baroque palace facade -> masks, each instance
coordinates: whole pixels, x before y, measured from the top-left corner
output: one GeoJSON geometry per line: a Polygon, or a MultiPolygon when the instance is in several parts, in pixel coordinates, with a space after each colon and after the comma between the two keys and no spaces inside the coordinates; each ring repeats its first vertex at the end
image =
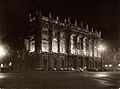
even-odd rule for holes
{"type": "Polygon", "coordinates": [[[101,64],[100,55],[97,49],[100,43],[101,39],[101,32],[93,31],[93,29],[89,30],[88,25],[84,28],[82,22],[80,28],[77,24],[77,21],[75,21],[75,24],[71,24],[70,20],[68,17],[68,21],[64,20],[64,22],[61,22],[57,16],[57,19],[53,19],[51,16],[51,13],[49,13],[49,17],[46,17],[41,14],[41,10],[37,10],[36,13],[32,14],[34,13],[29,14],[29,18],[30,20],[29,25],[30,23],[30,28],[28,32],[28,35],[24,38],[24,42],[26,49],[27,53],[28,51],[28,57],[27,55],[28,61],[32,60],[31,61],[30,63],[27,62],[26,64],[32,68],[30,69],[42,69],[47,70],[55,68],[58,69],[63,68],[72,68],[77,69],[79,68],[88,70],[90,69],[94,69],[101,68],[101,64]]]}

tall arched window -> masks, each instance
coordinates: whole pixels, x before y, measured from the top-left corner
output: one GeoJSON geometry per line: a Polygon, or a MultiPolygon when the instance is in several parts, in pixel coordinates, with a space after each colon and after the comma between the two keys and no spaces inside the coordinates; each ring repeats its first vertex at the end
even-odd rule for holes
{"type": "Polygon", "coordinates": [[[29,51],[29,39],[24,39],[24,42],[26,50],[29,51]]]}
{"type": "Polygon", "coordinates": [[[75,54],[75,35],[71,35],[70,39],[71,37],[71,54],[75,54]]]}
{"type": "Polygon", "coordinates": [[[35,41],[33,39],[30,43],[30,52],[34,52],[35,50],[35,41]]]}
{"type": "Polygon", "coordinates": [[[97,43],[94,39],[94,56],[97,57],[97,43]]]}
{"type": "Polygon", "coordinates": [[[49,38],[48,29],[47,28],[43,28],[42,31],[42,51],[44,52],[48,52],[49,50],[49,45],[48,36],[49,38]]]}
{"type": "Polygon", "coordinates": [[[80,54],[80,37],[77,37],[77,54],[81,55],[80,54]]]}
{"type": "Polygon", "coordinates": [[[58,53],[58,38],[57,40],[58,36],[58,33],[55,29],[52,33],[52,39],[53,37],[52,42],[52,52],[58,53]]]}
{"type": "Polygon", "coordinates": [[[93,57],[92,56],[92,40],[89,40],[89,56],[93,57]]]}
{"type": "Polygon", "coordinates": [[[30,41],[29,46],[30,44],[29,48],[29,52],[34,52],[35,50],[35,41],[34,36],[30,36],[30,38],[29,43],[30,41]]]}
{"type": "Polygon", "coordinates": [[[86,55],[87,55],[86,43],[86,42],[87,41],[85,37],[83,40],[83,54],[86,55]]]}
{"type": "Polygon", "coordinates": [[[62,31],[60,34],[60,53],[65,53],[65,35],[62,31]]]}
{"type": "Polygon", "coordinates": [[[56,38],[53,38],[52,41],[52,51],[56,53],[58,52],[58,43],[56,38]]]}

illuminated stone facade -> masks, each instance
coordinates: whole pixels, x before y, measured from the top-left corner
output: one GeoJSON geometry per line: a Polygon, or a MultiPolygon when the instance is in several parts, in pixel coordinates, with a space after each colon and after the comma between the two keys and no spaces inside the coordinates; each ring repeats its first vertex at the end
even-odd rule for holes
{"type": "Polygon", "coordinates": [[[77,24],[77,21],[75,21],[75,24],[71,24],[70,20],[68,17],[68,21],[64,20],[64,22],[61,22],[57,16],[57,19],[53,19],[50,12],[49,17],[46,17],[42,15],[40,11],[36,11],[36,14],[34,15],[30,14],[29,16],[30,22],[29,21],[31,29],[28,32],[29,35],[25,38],[24,39],[25,46],[29,56],[29,57],[27,58],[32,60],[32,62],[30,66],[34,69],[42,69],[47,70],[55,68],[58,69],[63,68],[73,68],[75,69],[82,68],[87,70],[92,69],[100,68],[101,63],[100,58],[99,56],[98,58],[98,53],[97,48],[100,42],[101,38],[101,32],[93,31],[93,29],[90,30],[87,24],[84,28],[82,22],[80,28],[77,24]]]}

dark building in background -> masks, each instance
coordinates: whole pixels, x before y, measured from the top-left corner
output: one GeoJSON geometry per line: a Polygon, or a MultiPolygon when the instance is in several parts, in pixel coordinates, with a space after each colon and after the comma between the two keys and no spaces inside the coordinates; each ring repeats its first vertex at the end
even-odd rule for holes
{"type": "Polygon", "coordinates": [[[100,43],[101,39],[101,32],[93,31],[93,29],[89,30],[88,25],[86,25],[85,29],[82,22],[80,28],[77,24],[77,21],[75,21],[75,24],[71,24],[69,17],[67,21],[65,18],[64,22],[61,22],[58,17],[55,19],[52,18],[51,13],[49,13],[49,17],[46,17],[42,15],[40,10],[39,10],[35,12],[37,13],[30,13],[29,15],[30,23],[29,21],[30,27],[30,28],[28,32],[27,33],[26,37],[24,37],[25,51],[28,53],[25,59],[25,64],[26,68],[31,70],[38,69],[50,70],[53,69],[57,70],[58,69],[85,69],[87,70],[92,69],[96,69],[101,68],[101,64],[100,55],[97,49],[100,43]]]}

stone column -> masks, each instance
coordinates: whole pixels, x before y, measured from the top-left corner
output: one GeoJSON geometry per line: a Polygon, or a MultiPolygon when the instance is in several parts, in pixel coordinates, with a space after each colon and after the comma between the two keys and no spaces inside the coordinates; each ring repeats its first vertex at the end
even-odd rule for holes
{"type": "Polygon", "coordinates": [[[88,69],[91,69],[91,46],[90,37],[88,40],[88,52],[87,50],[88,54],[88,61],[89,61],[88,65],[88,69]]]}
{"type": "Polygon", "coordinates": [[[93,70],[94,67],[94,40],[92,38],[92,57],[91,66],[93,70]]]}
{"type": "Polygon", "coordinates": [[[89,38],[87,38],[86,41],[86,55],[87,59],[86,57],[86,64],[88,70],[90,66],[89,59],[90,61],[89,54],[89,38]]]}
{"type": "Polygon", "coordinates": [[[35,26],[35,45],[36,59],[36,64],[35,62],[36,66],[36,67],[40,67],[41,63],[40,64],[41,57],[40,52],[41,54],[41,37],[42,39],[41,34],[42,27],[41,18],[42,18],[41,11],[36,11],[36,15],[35,26]]]}
{"type": "Polygon", "coordinates": [[[87,60],[86,56],[84,52],[86,52],[86,39],[87,38],[83,37],[83,56],[84,54],[83,61],[83,68],[86,66],[87,60]]]}
{"type": "Polygon", "coordinates": [[[53,66],[52,53],[51,55],[52,51],[52,32],[54,28],[53,27],[51,22],[51,18],[50,17],[49,26],[49,53],[48,64],[48,68],[52,68],[53,66]]]}
{"type": "Polygon", "coordinates": [[[58,53],[60,53],[60,32],[58,32],[58,53]]]}
{"type": "Polygon", "coordinates": [[[96,50],[97,54],[96,67],[98,70],[99,66],[99,52],[101,52],[97,49],[99,45],[99,42],[96,38],[96,46],[97,46],[96,50]]]}
{"type": "Polygon", "coordinates": [[[94,58],[95,64],[94,66],[96,70],[97,67],[97,63],[98,57],[97,46],[98,48],[96,39],[94,39],[94,56],[95,60],[94,58]]]}
{"type": "Polygon", "coordinates": [[[67,29],[65,33],[66,35],[66,55],[67,53],[66,58],[66,67],[69,67],[70,65],[69,61],[70,63],[70,54],[71,50],[70,43],[71,42],[70,38],[71,34],[70,33],[70,29],[67,29]]]}
{"type": "Polygon", "coordinates": [[[57,37],[58,36],[57,38],[58,42],[57,40],[58,44],[58,53],[57,64],[58,66],[56,67],[60,68],[61,64],[61,59],[59,53],[60,55],[60,32],[58,30],[57,34],[58,33],[57,37]]]}
{"type": "Polygon", "coordinates": [[[78,50],[80,50],[80,44],[79,46],[80,40],[78,35],[77,37],[77,41],[76,44],[77,42],[76,47],[77,58],[76,61],[77,65],[76,66],[78,69],[80,61],[79,56],[78,50]]]}
{"type": "Polygon", "coordinates": [[[81,39],[80,48],[81,56],[82,54],[81,61],[81,68],[85,67],[84,66],[84,62],[83,51],[83,36],[81,39]]]}
{"type": "Polygon", "coordinates": [[[83,36],[81,39],[81,49],[83,52],[83,36]]]}
{"type": "Polygon", "coordinates": [[[42,26],[41,17],[42,19],[41,12],[39,11],[36,12],[36,16],[35,29],[35,51],[37,54],[41,53],[41,40],[42,39],[41,34],[42,26]]]}
{"type": "Polygon", "coordinates": [[[74,42],[75,47],[75,51],[74,64],[74,68],[77,68],[78,66],[78,61],[77,48],[77,37],[79,36],[75,35],[74,42]]]}

